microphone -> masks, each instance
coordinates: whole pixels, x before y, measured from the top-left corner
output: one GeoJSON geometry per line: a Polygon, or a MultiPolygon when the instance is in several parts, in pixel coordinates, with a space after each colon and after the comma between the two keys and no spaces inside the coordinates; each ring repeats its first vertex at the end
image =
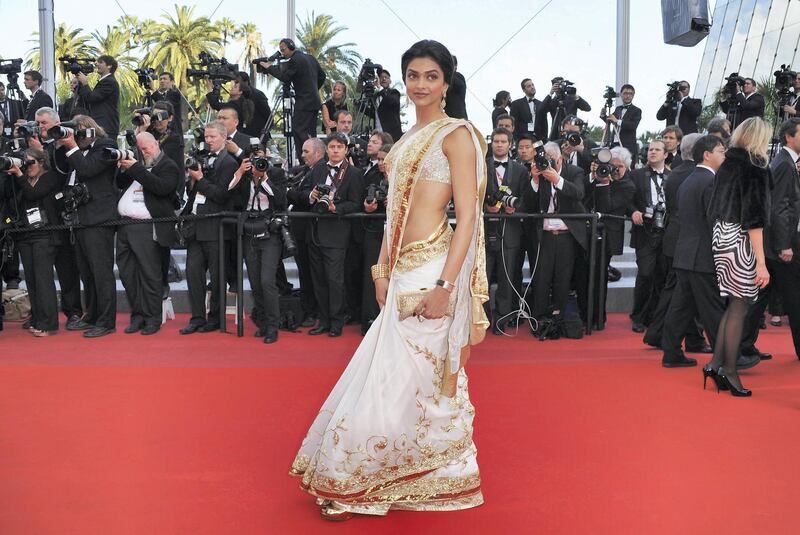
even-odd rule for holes
{"type": "Polygon", "coordinates": [[[258,64],[261,62],[273,62],[280,58],[282,55],[280,51],[277,51],[272,55],[268,57],[257,58],[253,60],[252,59],[252,64],[258,64]]]}

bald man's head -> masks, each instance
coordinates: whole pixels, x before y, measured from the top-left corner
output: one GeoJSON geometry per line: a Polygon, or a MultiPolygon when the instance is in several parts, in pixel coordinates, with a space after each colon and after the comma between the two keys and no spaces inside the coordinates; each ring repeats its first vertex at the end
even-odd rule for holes
{"type": "Polygon", "coordinates": [[[159,143],[151,133],[148,132],[145,132],[137,134],[137,145],[145,159],[145,163],[149,164],[157,158],[161,152],[159,143]]]}

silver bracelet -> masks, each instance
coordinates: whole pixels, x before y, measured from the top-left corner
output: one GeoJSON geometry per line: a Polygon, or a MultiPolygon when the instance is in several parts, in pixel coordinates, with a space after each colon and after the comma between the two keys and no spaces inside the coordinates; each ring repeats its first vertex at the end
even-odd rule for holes
{"type": "Polygon", "coordinates": [[[455,291],[456,286],[452,283],[448,281],[442,279],[438,279],[435,284],[438,286],[440,286],[444,289],[450,293],[452,293],[454,289],[455,291]]]}

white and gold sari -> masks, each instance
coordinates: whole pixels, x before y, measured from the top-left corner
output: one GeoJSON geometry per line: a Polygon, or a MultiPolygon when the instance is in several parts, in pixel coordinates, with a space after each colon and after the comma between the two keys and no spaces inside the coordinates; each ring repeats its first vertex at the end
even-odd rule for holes
{"type": "Polygon", "coordinates": [[[293,463],[290,474],[303,477],[301,487],[314,496],[332,501],[335,508],[363,514],[385,514],[391,509],[418,510],[455,510],[477,506],[483,502],[472,430],[474,411],[468,395],[467,376],[463,368],[471,345],[480,342],[488,325],[482,305],[488,298],[483,240],[482,205],[486,182],[485,145],[479,132],[467,121],[446,118],[430,124],[396,144],[385,160],[390,187],[385,236],[392,270],[385,307],[374,322],[315,419],[293,463]],[[468,254],[458,277],[454,315],[435,320],[399,319],[398,295],[431,287],[441,274],[453,232],[446,218],[429,238],[400,247],[417,180],[426,180],[424,173],[449,174],[449,165],[440,148],[445,136],[460,126],[468,127],[476,150],[478,193],[475,200],[478,216],[468,254]]]}

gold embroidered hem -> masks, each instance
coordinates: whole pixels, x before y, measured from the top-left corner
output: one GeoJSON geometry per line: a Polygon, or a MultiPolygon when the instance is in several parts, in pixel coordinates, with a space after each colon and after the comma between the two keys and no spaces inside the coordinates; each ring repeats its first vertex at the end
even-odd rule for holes
{"type": "Polygon", "coordinates": [[[453,233],[452,229],[446,216],[436,230],[426,239],[408,243],[400,250],[398,259],[395,266],[394,271],[398,273],[402,273],[407,272],[419,267],[444,254],[446,254],[449,248],[453,233]]]}

